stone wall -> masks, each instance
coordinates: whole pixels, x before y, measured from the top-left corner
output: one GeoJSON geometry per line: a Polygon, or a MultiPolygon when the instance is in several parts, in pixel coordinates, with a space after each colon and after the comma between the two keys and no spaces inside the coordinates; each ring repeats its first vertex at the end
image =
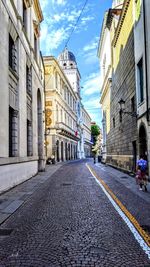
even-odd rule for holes
{"type": "Polygon", "coordinates": [[[116,69],[112,76],[112,84],[110,102],[111,102],[110,109],[111,118],[110,119],[110,131],[107,137],[107,163],[108,163],[126,170],[133,171],[133,161],[135,161],[133,154],[133,146],[132,142],[136,141],[137,137],[137,131],[136,118],[131,116],[128,114],[122,114],[122,122],[120,122],[119,106],[118,101],[122,98],[125,102],[125,107],[127,111],[131,111],[132,109],[131,99],[134,97],[135,101],[135,111],[136,109],[135,72],[134,49],[134,35],[132,30],[130,34],[126,44],[124,48],[120,47],[120,59],[116,69]]]}

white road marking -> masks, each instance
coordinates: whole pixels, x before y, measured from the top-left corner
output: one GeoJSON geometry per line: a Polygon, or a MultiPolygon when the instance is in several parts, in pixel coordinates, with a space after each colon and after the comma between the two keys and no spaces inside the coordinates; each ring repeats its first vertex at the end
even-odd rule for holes
{"type": "Polygon", "coordinates": [[[97,179],[88,166],[87,162],[86,165],[92,175],[95,179],[98,184],[101,188],[112,204],[115,209],[127,225],[137,241],[143,250],[148,256],[149,260],[150,258],[150,248],[146,243],[139,233],[138,232],[134,226],[128,218],[123,212],[113,199],[110,195],[106,190],[102,184],[97,179]]]}

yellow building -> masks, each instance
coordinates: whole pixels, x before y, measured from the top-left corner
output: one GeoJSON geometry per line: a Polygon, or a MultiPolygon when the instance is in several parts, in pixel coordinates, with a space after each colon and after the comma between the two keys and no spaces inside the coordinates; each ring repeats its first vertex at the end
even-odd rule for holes
{"type": "Polygon", "coordinates": [[[130,114],[132,111],[136,110],[135,83],[135,70],[134,47],[134,31],[133,4],[133,0],[125,0],[123,6],[120,16],[118,20],[117,26],[114,24],[116,16],[112,14],[112,18],[110,20],[110,26],[112,45],[112,82],[110,104],[110,131],[107,137],[107,163],[122,169],[130,171],[134,171],[136,163],[136,142],[137,138],[136,131],[137,131],[136,118],[130,114]],[[121,99],[125,105],[125,109],[120,109],[119,104],[121,99]]]}

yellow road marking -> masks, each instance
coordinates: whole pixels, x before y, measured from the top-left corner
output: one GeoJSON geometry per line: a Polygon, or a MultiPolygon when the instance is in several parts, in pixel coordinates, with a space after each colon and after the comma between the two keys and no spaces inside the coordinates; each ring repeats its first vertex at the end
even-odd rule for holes
{"type": "Polygon", "coordinates": [[[91,168],[87,163],[87,166],[88,168],[103,186],[108,193],[110,194],[113,199],[117,204],[123,212],[128,218],[134,226],[145,241],[148,246],[150,247],[150,237],[142,228],[139,224],[138,222],[133,216],[121,202],[112,191],[108,186],[97,174],[93,169],[94,168],[91,168]]]}

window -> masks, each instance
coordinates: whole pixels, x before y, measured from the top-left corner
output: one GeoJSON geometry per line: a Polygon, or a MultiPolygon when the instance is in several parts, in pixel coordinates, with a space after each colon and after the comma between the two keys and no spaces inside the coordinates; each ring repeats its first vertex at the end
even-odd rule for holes
{"type": "Polygon", "coordinates": [[[27,156],[32,156],[32,128],[31,121],[27,120],[27,156]]]}
{"type": "Polygon", "coordinates": [[[9,35],[9,66],[12,70],[16,72],[17,70],[17,52],[15,43],[10,34],[9,35]]]}
{"type": "Polygon", "coordinates": [[[115,129],[115,118],[113,118],[113,126],[115,129]]]}
{"type": "Polygon", "coordinates": [[[37,58],[37,50],[38,52],[37,48],[38,50],[37,45],[37,38],[35,34],[34,35],[34,49],[36,60],[37,58]]]}
{"type": "Polygon", "coordinates": [[[61,108],[61,122],[63,122],[63,110],[61,108]]]}
{"type": "Polygon", "coordinates": [[[141,59],[137,65],[137,75],[138,89],[139,103],[142,103],[144,99],[143,80],[143,60],[141,57],[141,59]]]}
{"type": "Polygon", "coordinates": [[[58,108],[58,104],[56,107],[56,121],[57,123],[59,119],[58,108]]]}
{"type": "Polygon", "coordinates": [[[58,80],[57,71],[55,74],[55,87],[58,88],[58,80]]]}
{"type": "Polygon", "coordinates": [[[11,36],[9,34],[9,65],[13,70],[13,52],[14,42],[11,36]]]}
{"type": "Polygon", "coordinates": [[[27,30],[27,8],[23,0],[23,26],[25,30],[26,32],[27,30]]]}
{"type": "Polygon", "coordinates": [[[70,94],[68,90],[68,104],[70,103],[69,99],[70,101],[70,94]]]}
{"type": "Polygon", "coordinates": [[[131,112],[134,112],[135,110],[135,99],[134,95],[131,99],[131,112]]]}
{"type": "Polygon", "coordinates": [[[13,108],[9,106],[9,157],[12,157],[17,156],[18,150],[18,132],[17,134],[18,128],[18,111],[14,110],[13,108]]]}
{"type": "Polygon", "coordinates": [[[26,88],[27,92],[31,97],[32,85],[32,81],[31,68],[30,69],[27,65],[26,68],[26,88]]]}
{"type": "Polygon", "coordinates": [[[12,134],[13,130],[13,110],[10,106],[9,109],[9,157],[12,157],[13,155],[13,138],[12,134]]]}

